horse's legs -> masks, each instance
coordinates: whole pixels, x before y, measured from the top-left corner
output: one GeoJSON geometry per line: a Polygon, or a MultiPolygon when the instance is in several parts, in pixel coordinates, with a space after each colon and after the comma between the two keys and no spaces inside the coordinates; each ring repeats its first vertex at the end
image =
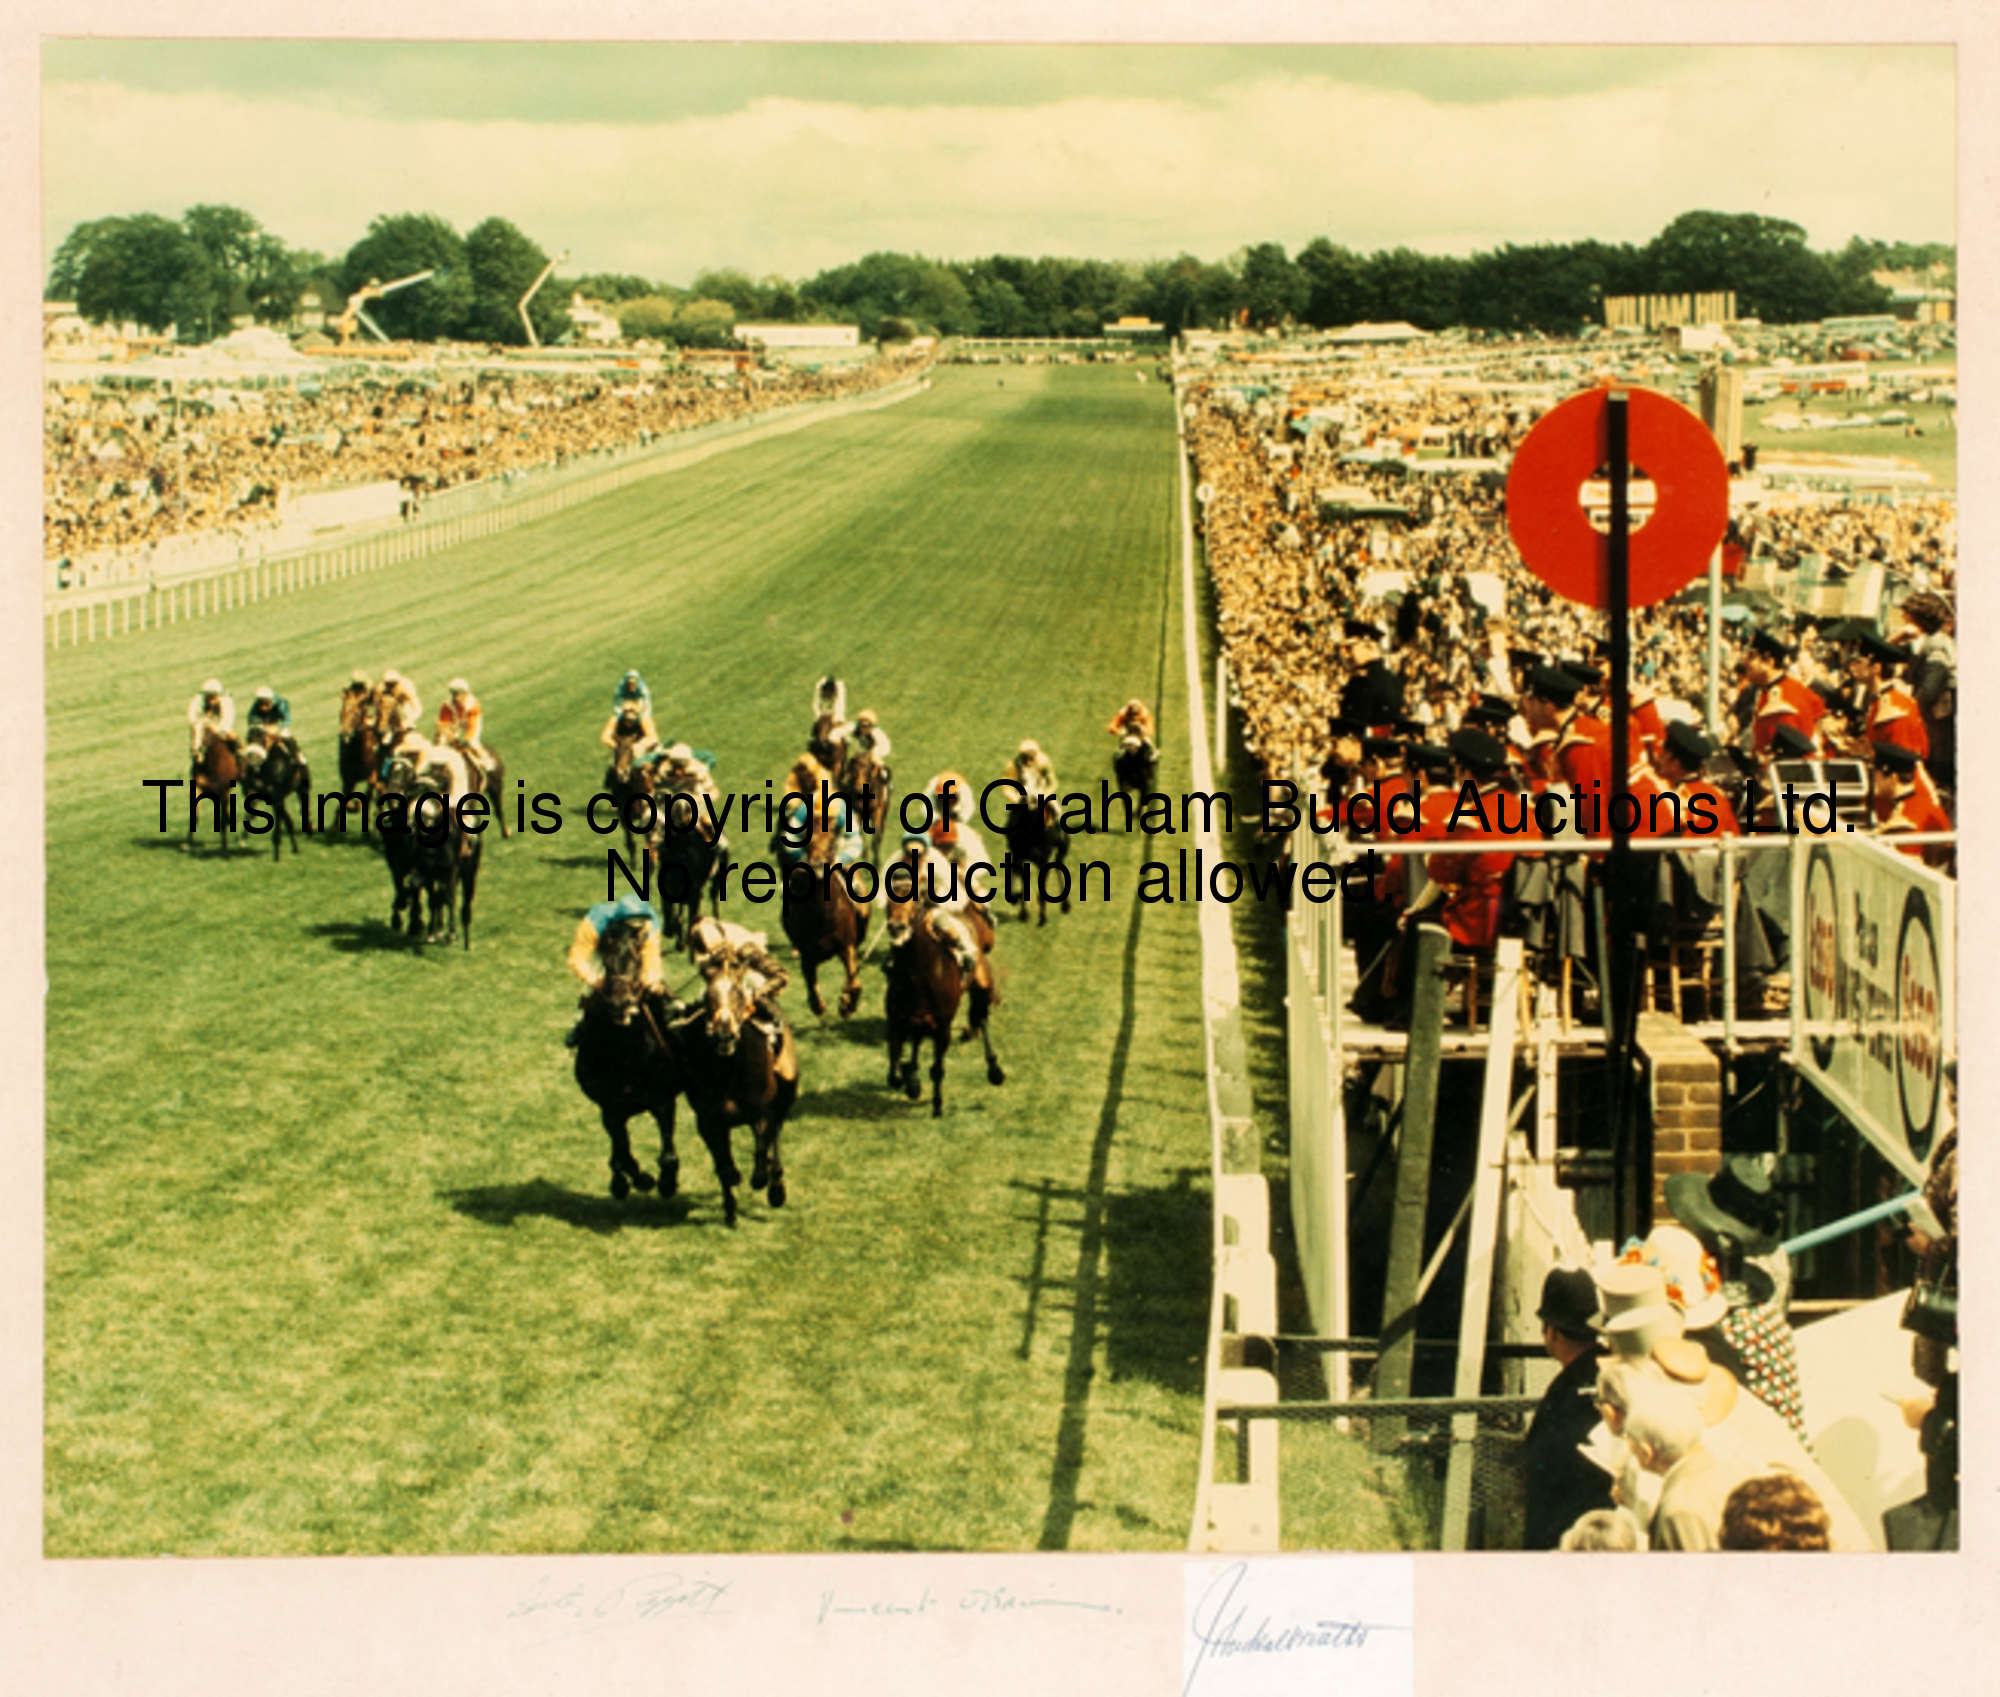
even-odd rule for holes
{"type": "Polygon", "coordinates": [[[991,1036],[989,1022],[982,1018],[978,1028],[985,1054],[988,1082],[995,1087],[1005,1083],[1005,1074],[997,1058],[991,1036]]]}
{"type": "MultiPolygon", "coordinates": [[[[805,983],[809,1008],[815,1016],[823,1017],[826,1011],[824,1002],[816,982],[819,961],[817,957],[800,949],[799,959],[805,983]]],[[[842,1013],[849,1011],[843,1004],[842,1013]]]]}
{"type": "Polygon", "coordinates": [[[674,1127],[676,1112],[676,1098],[670,1094],[662,1105],[655,1105],[651,1110],[660,1129],[661,1143],[659,1185],[660,1194],[664,1198],[673,1196],[678,1191],[679,1161],[675,1148],[674,1127]]]}
{"type": "MultiPolygon", "coordinates": [[[[950,1038],[948,1019],[933,1037],[933,1059],[930,1071],[932,1082],[932,1118],[941,1117],[943,1112],[942,1089],[946,1063],[945,1057],[950,1038]]],[[[916,1084],[912,1065],[912,1085],[916,1084]]],[[[913,1096],[919,1093],[913,1089],[913,1096]]]]}
{"type": "Polygon", "coordinates": [[[842,958],[846,980],[839,999],[839,1013],[843,1018],[851,1016],[858,1008],[862,999],[863,989],[860,972],[858,948],[852,941],[843,947],[842,958]]]}
{"type": "Polygon", "coordinates": [[[479,864],[477,852],[464,863],[459,872],[459,904],[462,948],[469,951],[471,916],[479,864]]]}
{"type": "Polygon", "coordinates": [[[769,1181],[766,1193],[768,1205],[775,1208],[784,1206],[787,1196],[780,1146],[782,1128],[796,1094],[796,1082],[780,1080],[778,1094],[767,1121],[769,1128],[769,1181]]]}
{"type": "Polygon", "coordinates": [[[653,1189],[655,1181],[636,1161],[630,1147],[627,1124],[628,1116],[607,1104],[600,1104],[600,1114],[611,1143],[610,1169],[611,1175],[610,1192],[615,1199],[623,1200],[634,1186],[642,1192],[653,1189]]]}
{"type": "Polygon", "coordinates": [[[698,1115],[698,1127],[702,1138],[709,1150],[722,1191],[725,1223],[733,1228],[737,1222],[738,1207],[734,1192],[735,1185],[741,1182],[741,1175],[734,1163],[730,1143],[730,1127],[726,1121],[719,1123],[707,1115],[698,1115]]]}
{"type": "Polygon", "coordinates": [[[898,1088],[901,1082],[900,1054],[902,1043],[901,1033],[896,1025],[891,1021],[888,1032],[888,1068],[887,1087],[892,1091],[898,1088]]]}

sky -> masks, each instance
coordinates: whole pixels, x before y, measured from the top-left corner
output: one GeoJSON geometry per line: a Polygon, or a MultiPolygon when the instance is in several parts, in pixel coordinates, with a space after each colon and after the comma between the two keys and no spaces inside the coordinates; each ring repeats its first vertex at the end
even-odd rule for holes
{"type": "Polygon", "coordinates": [[[436,211],[463,231],[490,214],[510,218],[575,274],[618,270],[678,284],[718,265],[797,279],[884,247],[953,260],[1004,252],[1142,260],[1188,252],[1213,260],[1265,239],[1296,249],[1319,234],[1363,251],[1398,245],[1458,255],[1512,241],[1646,239],[1682,210],[1757,212],[1801,223],[1814,247],[1837,247],[1855,234],[1920,242],[1954,239],[1955,62],[1950,47],[1046,47],[51,40],[43,50],[43,237],[47,254],[79,220],[217,202],[243,206],[290,243],[339,256],[380,212],[436,211]]]}

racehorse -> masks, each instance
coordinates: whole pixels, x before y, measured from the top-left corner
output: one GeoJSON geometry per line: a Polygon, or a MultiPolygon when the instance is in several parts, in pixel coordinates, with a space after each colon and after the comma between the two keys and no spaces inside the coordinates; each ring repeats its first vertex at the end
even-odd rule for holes
{"type": "Polygon", "coordinates": [[[806,872],[786,882],[781,909],[782,926],[798,955],[811,1011],[820,1017],[827,1011],[815,980],[820,964],[839,959],[847,978],[839,996],[838,1010],[843,1019],[856,1012],[862,996],[859,960],[869,921],[869,908],[854,901],[841,877],[834,873],[836,834],[822,825],[811,838],[803,864],[806,872]]]}
{"type": "MultiPolygon", "coordinates": [[[[455,751],[433,750],[432,763],[417,775],[411,795],[411,821],[413,832],[412,876],[417,892],[429,898],[429,922],[420,942],[448,942],[456,936],[469,951],[471,919],[484,833],[464,830],[453,805],[454,787],[436,763],[449,754],[463,767],[464,757],[455,751]],[[430,796],[438,799],[435,808],[425,804],[430,796]]],[[[412,935],[417,935],[413,910],[412,935]]]]}
{"type": "Polygon", "coordinates": [[[798,1056],[790,1030],[781,1026],[775,1040],[752,1016],[754,1003],[738,972],[725,969],[710,974],[701,1005],[669,1026],[679,1065],[680,1079],[722,1187],[725,1222],[733,1228],[739,1211],[734,1188],[743,1178],[733,1159],[730,1130],[737,1125],[750,1125],[754,1136],[751,1189],[765,1191],[770,1207],[783,1207],[787,1196],[779,1144],[782,1126],[797,1097],[798,1056]]]}
{"type": "Polygon", "coordinates": [[[634,708],[621,709],[614,733],[612,758],[604,774],[604,791],[612,797],[623,825],[627,858],[633,855],[638,838],[628,809],[637,796],[652,794],[652,769],[635,758],[646,740],[641,716],[634,708]]]}
{"type": "Polygon", "coordinates": [[[343,730],[339,744],[339,769],[343,814],[353,793],[360,789],[364,799],[379,788],[377,770],[380,748],[377,732],[370,715],[363,711],[353,730],[343,730]]]}
{"type": "Polygon", "coordinates": [[[840,774],[846,764],[847,742],[845,737],[836,738],[833,734],[838,722],[832,713],[822,713],[815,719],[808,736],[808,750],[829,773],[840,774]]]}
{"type": "Polygon", "coordinates": [[[835,790],[854,810],[854,819],[870,836],[870,862],[879,866],[882,849],[882,831],[890,810],[891,771],[886,764],[864,749],[856,749],[839,776],[835,790]]]}
{"type": "Polygon", "coordinates": [[[302,754],[293,752],[282,740],[269,743],[254,742],[243,751],[242,786],[247,797],[252,795],[272,806],[277,818],[272,833],[274,860],[281,852],[281,832],[290,839],[295,855],[298,851],[297,831],[291,818],[290,799],[296,795],[306,830],[310,833],[312,824],[309,766],[302,754]]]}
{"type": "Polygon", "coordinates": [[[471,793],[482,795],[489,803],[488,817],[497,822],[500,835],[504,840],[511,834],[506,820],[504,787],[506,772],[504,761],[491,746],[482,744],[477,758],[468,748],[455,748],[467,764],[471,793]]]}
{"type": "Polygon", "coordinates": [[[205,798],[213,800],[219,824],[222,850],[225,858],[229,851],[230,825],[235,803],[235,792],[243,776],[242,748],[233,734],[210,729],[194,767],[186,848],[193,849],[196,813],[195,801],[205,798]]]}
{"type": "MultiPolygon", "coordinates": [[[[391,932],[404,933],[404,913],[408,912],[407,935],[417,939],[422,928],[422,885],[416,865],[418,843],[407,813],[401,827],[384,820],[380,827],[380,837],[394,893],[390,925],[391,932]]],[[[377,780],[384,795],[400,796],[411,807],[417,798],[415,757],[408,751],[400,750],[387,757],[377,780]]]]}
{"type": "Polygon", "coordinates": [[[704,819],[691,828],[673,827],[677,816],[684,821],[687,810],[670,810],[663,799],[658,806],[649,845],[654,861],[663,938],[691,944],[691,929],[701,914],[704,892],[711,898],[711,911],[719,915],[720,887],[730,863],[727,838],[707,834],[714,828],[704,819]]]}
{"type": "Polygon", "coordinates": [[[1114,773],[1120,792],[1137,791],[1142,797],[1153,792],[1157,769],[1157,752],[1151,741],[1135,732],[1126,732],[1121,738],[1114,759],[1114,773]]]}
{"type": "MultiPolygon", "coordinates": [[[[942,1086],[953,1021],[963,992],[961,968],[949,947],[933,935],[915,899],[891,900],[885,921],[891,945],[885,1003],[888,1031],[889,1089],[901,1088],[912,1102],[922,1097],[918,1068],[922,1042],[931,1041],[932,1118],[942,1117],[942,1086]],[[901,1053],[906,1042],[909,1048],[907,1063],[901,1053]]],[[[984,1048],[989,1083],[998,1087],[1006,1077],[996,1057],[987,1020],[993,992],[975,983],[970,1000],[971,1010],[963,1041],[978,1033],[984,1048]]],[[[965,916],[983,954],[990,954],[994,937],[983,916],[970,909],[965,916]]]]}
{"type": "Polygon", "coordinates": [[[661,1133],[659,1188],[663,1197],[676,1194],[679,1164],[674,1145],[675,1100],[680,1088],[678,1062],[668,1036],[668,1023],[680,1006],[645,994],[639,980],[640,932],[636,926],[613,926],[599,943],[607,974],[601,987],[585,998],[574,1067],[577,1084],[598,1109],[610,1143],[610,1193],[621,1201],[634,1189],[650,1192],[657,1182],[633,1157],[628,1134],[629,1121],[641,1112],[652,1113],[661,1133]]]}
{"type": "MultiPolygon", "coordinates": [[[[1045,926],[1047,901],[1040,869],[1063,867],[1067,855],[1068,834],[1055,819],[1052,802],[1044,798],[1038,805],[1010,803],[1004,829],[1008,856],[1016,865],[1023,880],[1030,876],[1030,867],[1037,869],[1032,878],[1038,905],[1038,923],[1045,926]]],[[[1029,885],[1022,883],[1016,899],[1022,921],[1026,921],[1029,885]]],[[[1070,907],[1066,875],[1060,900],[1061,911],[1067,913],[1070,907]]]]}

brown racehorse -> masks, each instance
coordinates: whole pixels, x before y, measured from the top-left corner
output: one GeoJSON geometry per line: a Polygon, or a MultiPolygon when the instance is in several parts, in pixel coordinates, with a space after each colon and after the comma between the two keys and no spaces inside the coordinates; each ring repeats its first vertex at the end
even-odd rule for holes
{"type": "Polygon", "coordinates": [[[378,768],[383,749],[376,727],[372,702],[365,701],[351,706],[344,702],[339,747],[339,770],[343,811],[356,789],[362,792],[364,804],[368,795],[380,791],[378,768]]]}
{"type": "Polygon", "coordinates": [[[856,810],[857,820],[871,840],[871,861],[880,865],[882,833],[890,808],[890,771],[884,763],[863,749],[857,749],[849,759],[837,782],[836,793],[845,797],[856,810]]]}
{"type": "MultiPolygon", "coordinates": [[[[918,1069],[921,1045],[927,1039],[932,1043],[932,1118],[942,1116],[942,1085],[953,1020],[962,994],[961,970],[949,947],[933,935],[915,900],[890,900],[886,922],[891,948],[885,1004],[888,1025],[889,1089],[901,1088],[911,1101],[922,1098],[918,1069]],[[905,1042],[910,1046],[907,1062],[901,1057],[905,1042]]],[[[990,984],[974,986],[965,1041],[978,1034],[984,1047],[989,1083],[998,1087],[1005,1079],[988,1028],[988,1011],[994,999],[990,984]]],[[[971,910],[965,915],[982,954],[984,971],[990,980],[993,933],[982,912],[971,910]]]]}
{"type": "Polygon", "coordinates": [[[833,734],[837,721],[831,713],[822,713],[815,719],[808,737],[808,750],[830,774],[840,774],[846,763],[848,745],[845,738],[835,738],[833,734]]]}
{"type": "Polygon", "coordinates": [[[194,766],[187,843],[188,850],[193,848],[196,809],[192,802],[205,798],[212,799],[223,827],[220,833],[223,855],[229,852],[230,826],[236,804],[235,792],[243,777],[243,764],[240,744],[232,734],[212,729],[204,740],[201,754],[194,766]]]}
{"type": "Polygon", "coordinates": [[[812,1013],[822,1017],[827,1010],[816,983],[817,969],[826,961],[839,960],[847,979],[839,995],[838,1010],[843,1019],[853,1014],[861,1002],[860,953],[869,922],[869,909],[855,902],[841,877],[830,873],[835,864],[835,833],[823,826],[812,836],[803,865],[786,883],[782,905],[782,925],[798,956],[812,1013]]]}
{"type": "Polygon", "coordinates": [[[787,1197],[780,1147],[780,1132],[798,1093],[798,1059],[790,1029],[781,1028],[775,1044],[762,1025],[752,1019],[753,1002],[738,973],[724,968],[709,976],[703,1000],[690,1016],[674,1021],[668,1028],[679,1064],[680,1087],[687,1096],[722,1187],[725,1223],[735,1226],[738,1212],[734,1188],[743,1178],[732,1157],[731,1128],[747,1123],[754,1131],[752,1190],[764,1189],[771,1208],[783,1207],[787,1197]]]}
{"type": "MultiPolygon", "coordinates": [[[[615,734],[611,761],[604,773],[604,791],[611,796],[623,824],[626,855],[631,858],[645,834],[643,830],[635,831],[630,806],[638,796],[651,794],[653,773],[650,767],[636,763],[636,753],[644,737],[643,726],[636,711],[627,710],[621,714],[615,734]]],[[[639,815],[643,827],[644,809],[639,815]]]]}

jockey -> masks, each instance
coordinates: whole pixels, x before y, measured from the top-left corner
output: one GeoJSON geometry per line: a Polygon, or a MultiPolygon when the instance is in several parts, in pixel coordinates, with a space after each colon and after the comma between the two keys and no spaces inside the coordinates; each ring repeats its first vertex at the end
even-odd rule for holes
{"type": "Polygon", "coordinates": [[[1004,776],[1020,785],[1029,804],[1043,797],[1054,797],[1058,788],[1051,761],[1033,738],[1023,738],[1004,776]]]}
{"type": "MultiPolygon", "coordinates": [[[[903,844],[905,862],[914,868],[917,899],[933,937],[946,946],[956,959],[967,986],[980,981],[980,952],[964,915],[970,898],[963,878],[958,876],[950,860],[920,833],[906,833],[903,844]]],[[[886,879],[882,899],[886,902],[886,879]]]]}
{"type": "Polygon", "coordinates": [[[415,732],[421,717],[421,704],[414,686],[393,667],[384,671],[376,696],[377,728],[379,737],[385,747],[392,747],[415,732]]]}
{"type": "Polygon", "coordinates": [[[886,770],[891,752],[891,742],[886,732],[881,729],[877,715],[873,709],[864,709],[857,715],[853,728],[852,741],[857,752],[865,752],[886,770]]]}
{"type": "Polygon", "coordinates": [[[775,1000],[788,983],[788,973],[769,952],[767,935],[710,915],[697,920],[691,928],[689,938],[692,959],[705,981],[726,970],[736,969],[769,1035],[775,1039],[783,1029],[783,1015],[775,1000]]]}
{"type": "Polygon", "coordinates": [[[435,741],[443,745],[483,753],[481,738],[483,722],[483,708],[464,677],[455,677],[449,683],[447,697],[438,710],[435,741]]]}
{"type": "Polygon", "coordinates": [[[831,776],[815,756],[808,752],[801,755],[783,778],[779,792],[780,824],[772,839],[772,852],[781,867],[798,864],[807,856],[811,832],[820,825],[822,785],[831,793],[831,776]],[[805,802],[803,836],[801,841],[800,808],[786,806],[787,798],[801,796],[805,802]]]}
{"type": "Polygon", "coordinates": [[[627,669],[613,695],[613,723],[627,707],[635,711],[649,736],[657,736],[653,718],[653,705],[649,687],[636,669],[627,669]]]}
{"type": "MultiPolygon", "coordinates": [[[[587,988],[580,1005],[587,1009],[592,999],[606,988],[609,959],[637,937],[637,990],[646,1001],[663,1004],[668,997],[662,958],[660,916],[652,904],[630,891],[613,901],[601,902],[590,908],[578,925],[567,954],[567,964],[587,988]]],[[[566,1039],[569,1047],[575,1047],[584,1024],[581,1018],[566,1039]]]]}
{"type": "Polygon", "coordinates": [[[296,754],[296,743],[292,735],[290,706],[287,699],[277,695],[269,684],[259,687],[246,716],[246,737],[252,742],[267,747],[280,743],[291,753],[296,754]]]}
{"type": "Polygon", "coordinates": [[[844,726],[846,718],[846,695],[844,683],[830,670],[815,684],[813,698],[813,717],[815,721],[824,716],[829,716],[837,727],[844,726]]]}
{"type": "Polygon", "coordinates": [[[1107,728],[1112,736],[1121,738],[1128,734],[1135,735],[1148,745],[1154,743],[1155,727],[1152,712],[1140,698],[1131,698],[1114,716],[1107,728]]]}
{"type": "MultiPolygon", "coordinates": [[[[708,765],[683,741],[652,752],[648,757],[656,793],[664,797],[685,794],[695,798],[697,831],[720,846],[725,842],[721,832],[714,822],[714,809],[720,798],[708,765]]],[[[666,816],[666,802],[660,802],[661,818],[666,816]]]]}
{"type": "Polygon", "coordinates": [[[203,683],[198,693],[190,699],[187,712],[191,733],[191,765],[198,766],[211,735],[234,736],[235,704],[218,679],[210,678],[203,683]]]}
{"type": "Polygon", "coordinates": [[[357,735],[364,725],[374,721],[373,687],[366,673],[357,668],[341,693],[339,707],[339,734],[343,741],[357,735]]]}

